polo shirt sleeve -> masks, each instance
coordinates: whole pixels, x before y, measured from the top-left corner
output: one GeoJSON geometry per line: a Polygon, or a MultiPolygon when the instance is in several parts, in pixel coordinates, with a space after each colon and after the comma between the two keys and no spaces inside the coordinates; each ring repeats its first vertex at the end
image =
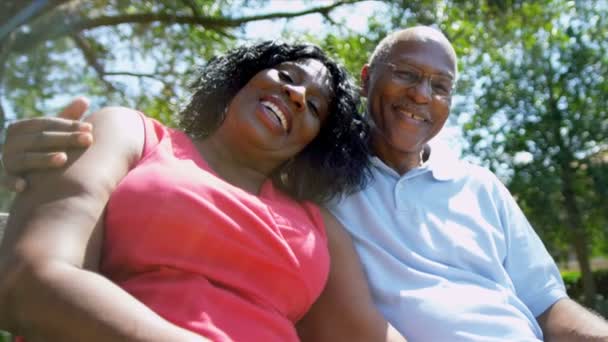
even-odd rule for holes
{"type": "Polygon", "coordinates": [[[504,266],[512,281],[517,295],[531,311],[536,318],[558,300],[567,296],[563,280],[557,266],[542,242],[505,186],[496,179],[497,200],[506,241],[507,249],[504,266]]]}

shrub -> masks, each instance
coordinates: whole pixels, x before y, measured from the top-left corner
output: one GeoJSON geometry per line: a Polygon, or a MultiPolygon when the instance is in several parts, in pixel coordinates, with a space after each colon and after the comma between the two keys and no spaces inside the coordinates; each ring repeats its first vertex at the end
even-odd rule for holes
{"type": "MultiPolygon", "coordinates": [[[[597,270],[592,272],[597,291],[594,310],[603,316],[608,318],[608,270],[597,270]]],[[[566,271],[561,273],[569,296],[581,304],[583,301],[583,292],[582,279],[579,271],[566,271]]]]}

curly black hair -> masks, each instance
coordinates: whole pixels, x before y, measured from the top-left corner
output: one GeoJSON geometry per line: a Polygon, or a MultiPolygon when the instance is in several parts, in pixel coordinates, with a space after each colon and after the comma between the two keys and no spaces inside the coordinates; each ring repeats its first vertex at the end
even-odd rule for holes
{"type": "Polygon", "coordinates": [[[327,56],[318,46],[306,43],[296,44],[274,41],[265,41],[254,45],[242,46],[230,51],[225,55],[212,58],[202,69],[199,76],[192,84],[193,94],[191,101],[180,114],[180,125],[185,132],[196,138],[200,139],[210,135],[222,124],[225,116],[225,110],[233,98],[256,73],[284,62],[306,59],[315,59],[324,64],[331,76],[334,97],[329,106],[329,115],[323,124],[317,137],[296,156],[273,172],[270,176],[274,185],[298,201],[312,201],[319,204],[324,204],[336,197],[349,194],[363,188],[369,179],[368,142],[369,126],[358,111],[359,100],[358,89],[345,69],[327,56]]]}

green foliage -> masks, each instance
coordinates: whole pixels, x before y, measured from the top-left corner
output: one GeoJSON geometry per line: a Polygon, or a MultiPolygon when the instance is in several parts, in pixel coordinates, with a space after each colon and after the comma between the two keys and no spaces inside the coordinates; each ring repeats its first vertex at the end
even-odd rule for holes
{"type": "Polygon", "coordinates": [[[569,293],[573,295],[575,294],[576,289],[574,289],[579,281],[581,276],[580,271],[562,271],[561,274],[563,280],[565,285],[568,292],[569,293]]]}
{"type": "MultiPolygon", "coordinates": [[[[608,270],[597,270],[593,272],[593,277],[597,285],[598,290],[595,307],[593,309],[603,316],[608,318],[608,270]]],[[[569,296],[576,301],[583,303],[584,299],[582,281],[580,272],[576,271],[569,271],[561,273],[569,296]]]]}
{"type": "Polygon", "coordinates": [[[48,109],[48,101],[55,99],[60,94],[86,94],[94,99],[96,105],[117,104],[160,109],[156,100],[161,99],[171,102],[177,102],[179,90],[184,89],[195,69],[211,56],[235,44],[235,37],[228,33],[239,25],[230,22],[222,25],[221,20],[230,14],[231,6],[226,2],[203,0],[185,2],[163,1],[141,1],[135,2],[114,0],[107,2],[95,1],[81,2],[71,1],[65,6],[46,8],[45,12],[13,32],[13,42],[4,40],[9,52],[2,62],[4,73],[2,84],[4,99],[19,117],[41,115],[48,109]],[[199,24],[172,24],[171,16],[194,17],[198,16],[208,18],[199,24]],[[142,15],[157,16],[158,20],[128,20],[129,15],[134,16],[142,15]],[[126,23],[121,25],[103,25],[94,23],[112,19],[126,23]],[[79,25],[91,27],[84,30],[78,29],[79,25]]]}
{"type": "Polygon", "coordinates": [[[514,7],[503,28],[491,31],[497,42],[495,51],[467,61],[477,65],[476,76],[481,85],[470,113],[470,119],[465,126],[472,153],[487,161],[494,169],[507,168],[511,170],[509,186],[539,232],[556,249],[564,248],[570,241],[569,229],[584,229],[595,246],[604,240],[608,221],[605,213],[607,180],[604,174],[606,163],[593,162],[593,157],[600,151],[608,148],[608,118],[606,90],[608,86],[608,64],[606,59],[608,27],[608,9],[585,4],[562,1],[551,1],[543,3],[527,3],[514,7]],[[532,160],[522,163],[516,157],[524,151],[532,160]]]}

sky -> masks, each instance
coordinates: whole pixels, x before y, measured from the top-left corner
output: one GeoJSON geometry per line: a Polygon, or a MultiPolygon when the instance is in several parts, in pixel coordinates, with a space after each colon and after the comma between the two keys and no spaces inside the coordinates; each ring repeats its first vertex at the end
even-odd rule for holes
{"type": "MultiPolygon", "coordinates": [[[[368,18],[373,12],[385,6],[381,2],[375,1],[365,1],[362,2],[340,7],[331,12],[331,17],[340,20],[346,18],[345,23],[348,29],[358,32],[365,32],[368,18]]],[[[284,20],[272,22],[268,20],[249,23],[246,28],[247,35],[255,39],[266,39],[274,37],[279,38],[282,31],[286,24],[284,20]]],[[[323,18],[318,13],[292,19],[288,22],[289,29],[302,32],[314,32],[322,34],[318,29],[324,27],[323,18]]],[[[269,2],[269,8],[273,11],[290,12],[301,11],[310,8],[310,4],[305,4],[308,2],[297,0],[274,0],[269,2]]],[[[330,1],[313,1],[312,3],[317,6],[332,2],[330,1]]],[[[245,9],[243,14],[253,14],[256,12],[245,9]]]]}

